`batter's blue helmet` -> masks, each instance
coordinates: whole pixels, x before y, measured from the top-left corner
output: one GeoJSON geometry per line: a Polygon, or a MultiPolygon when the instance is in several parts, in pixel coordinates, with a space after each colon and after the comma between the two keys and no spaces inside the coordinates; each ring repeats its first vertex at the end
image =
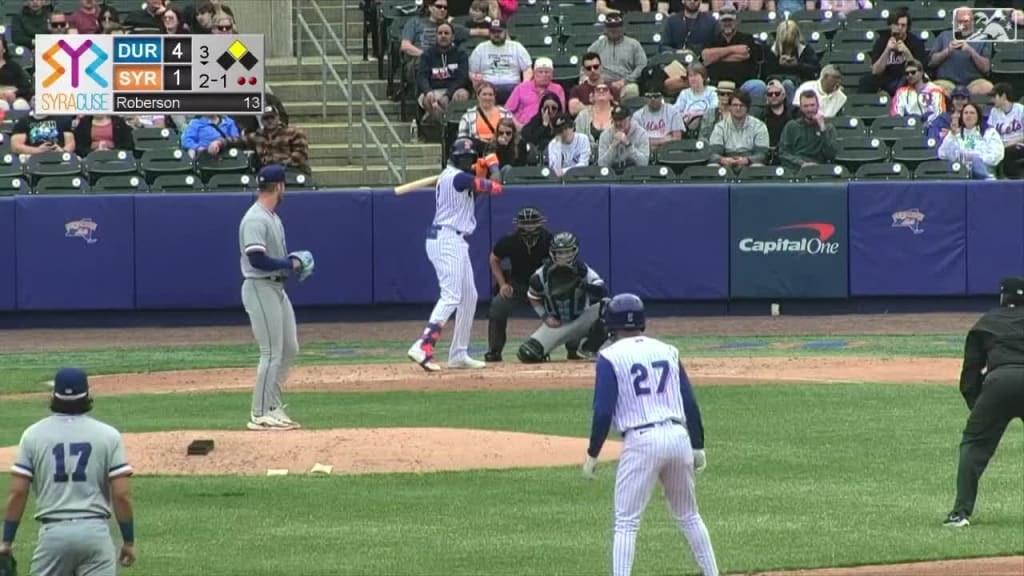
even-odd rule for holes
{"type": "Polygon", "coordinates": [[[623,293],[615,296],[609,301],[605,309],[604,322],[606,327],[609,331],[628,330],[645,330],[645,314],[643,301],[637,296],[631,293],[623,293]]]}
{"type": "Polygon", "coordinates": [[[462,170],[471,170],[477,159],[478,155],[474,142],[468,138],[457,138],[452,145],[449,154],[449,162],[462,170]]]}

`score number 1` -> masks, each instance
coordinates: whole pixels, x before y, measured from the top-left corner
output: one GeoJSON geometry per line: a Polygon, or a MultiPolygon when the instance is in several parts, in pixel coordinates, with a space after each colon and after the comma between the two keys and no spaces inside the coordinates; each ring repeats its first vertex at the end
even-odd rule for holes
{"type": "Polygon", "coordinates": [[[214,85],[218,82],[222,83],[222,88],[227,88],[226,75],[227,74],[223,74],[218,77],[212,77],[205,73],[199,75],[200,83],[199,88],[205,89],[211,87],[210,84],[213,81],[214,85]]]}

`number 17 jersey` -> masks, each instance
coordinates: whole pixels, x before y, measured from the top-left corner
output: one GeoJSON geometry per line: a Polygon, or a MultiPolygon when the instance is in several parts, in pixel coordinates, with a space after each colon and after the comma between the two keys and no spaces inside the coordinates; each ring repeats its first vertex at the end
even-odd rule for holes
{"type": "Polygon", "coordinates": [[[618,388],[613,420],[614,425],[622,432],[647,424],[674,419],[685,423],[685,412],[680,383],[680,368],[678,350],[673,346],[646,336],[638,336],[617,341],[600,352],[600,356],[607,360],[614,370],[618,388]]]}
{"type": "Polygon", "coordinates": [[[37,494],[35,519],[63,519],[102,516],[108,519],[111,515],[109,478],[132,473],[132,468],[127,462],[122,437],[116,429],[89,416],[56,414],[31,425],[22,436],[12,472],[31,479],[33,491],[37,494]]]}

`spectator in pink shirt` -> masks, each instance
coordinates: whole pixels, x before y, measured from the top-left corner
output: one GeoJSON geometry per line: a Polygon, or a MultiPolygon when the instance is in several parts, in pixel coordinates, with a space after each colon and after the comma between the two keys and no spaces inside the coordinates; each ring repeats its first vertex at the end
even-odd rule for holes
{"type": "Polygon", "coordinates": [[[516,124],[521,128],[531,120],[537,114],[542,96],[547,92],[556,95],[564,110],[566,101],[563,88],[557,83],[553,82],[553,63],[551,59],[546,57],[536,58],[533,68],[534,72],[532,80],[520,83],[512,92],[505,105],[506,109],[513,114],[516,124]]]}
{"type": "Polygon", "coordinates": [[[518,0],[497,0],[501,18],[502,21],[509,21],[518,9],[518,0]]]}
{"type": "Polygon", "coordinates": [[[67,18],[70,28],[76,29],[79,34],[96,34],[101,33],[101,28],[99,15],[100,11],[96,0],[81,0],[79,9],[69,14],[67,18]]]}

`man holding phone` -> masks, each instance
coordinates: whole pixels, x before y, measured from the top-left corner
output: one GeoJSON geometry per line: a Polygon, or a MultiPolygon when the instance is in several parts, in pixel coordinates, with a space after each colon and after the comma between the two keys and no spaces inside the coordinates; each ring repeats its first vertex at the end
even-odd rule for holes
{"type": "Polygon", "coordinates": [[[973,12],[971,8],[961,7],[956,10],[954,17],[955,29],[943,31],[936,39],[930,54],[929,66],[935,69],[935,83],[944,89],[945,93],[951,93],[956,86],[966,86],[970,94],[989,94],[994,86],[985,76],[990,72],[994,46],[989,42],[968,41],[975,29],[973,12]]]}
{"type": "Polygon", "coordinates": [[[74,136],[65,122],[61,122],[58,118],[34,113],[23,117],[16,122],[11,135],[11,150],[17,154],[34,154],[51,151],[74,152],[75,146],[74,136]]]}

